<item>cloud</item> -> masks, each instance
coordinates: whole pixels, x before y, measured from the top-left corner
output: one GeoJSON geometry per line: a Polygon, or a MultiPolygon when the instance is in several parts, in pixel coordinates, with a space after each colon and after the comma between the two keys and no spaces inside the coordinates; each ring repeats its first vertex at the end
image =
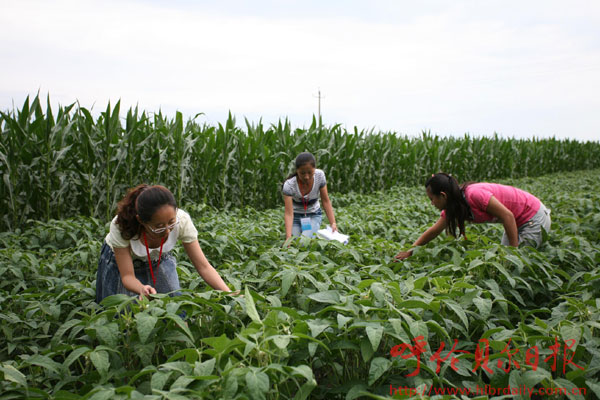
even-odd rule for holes
{"type": "Polygon", "coordinates": [[[496,130],[508,135],[577,135],[584,138],[598,128],[598,119],[592,111],[600,106],[597,94],[600,83],[600,47],[595,35],[580,34],[572,28],[576,24],[593,31],[588,22],[597,20],[598,7],[591,4],[591,16],[573,8],[565,11],[557,5],[540,8],[524,4],[521,12],[492,3],[466,2],[428,10],[398,6],[387,2],[373,2],[375,9],[362,16],[353,1],[339,17],[329,12],[321,16],[307,14],[279,16],[264,10],[245,15],[221,12],[214,4],[206,10],[196,5],[166,2],[104,1],[6,2],[0,21],[0,33],[4,38],[0,48],[8,61],[0,65],[0,86],[3,92],[0,107],[8,107],[7,94],[22,93],[21,97],[41,89],[64,104],[79,99],[83,105],[97,103],[102,109],[108,100],[122,99],[125,105],[138,104],[149,111],[182,109],[191,115],[204,110],[212,122],[222,122],[228,109],[257,121],[261,116],[271,120],[288,115],[294,124],[307,123],[316,111],[316,91],[320,87],[325,97],[322,103],[326,122],[412,133],[428,128],[438,132],[489,134],[496,130]],[[560,15],[570,23],[560,23],[560,15]],[[378,15],[377,7],[387,12],[378,15]]]}

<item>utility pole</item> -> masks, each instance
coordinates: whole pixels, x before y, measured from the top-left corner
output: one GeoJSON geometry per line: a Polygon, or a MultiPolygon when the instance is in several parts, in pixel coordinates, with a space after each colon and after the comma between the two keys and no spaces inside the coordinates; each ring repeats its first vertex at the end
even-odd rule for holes
{"type": "Polygon", "coordinates": [[[318,90],[318,95],[316,96],[313,95],[313,97],[317,97],[318,99],[318,125],[319,133],[321,130],[321,98],[324,98],[324,96],[321,96],[320,87],[318,90]]]}

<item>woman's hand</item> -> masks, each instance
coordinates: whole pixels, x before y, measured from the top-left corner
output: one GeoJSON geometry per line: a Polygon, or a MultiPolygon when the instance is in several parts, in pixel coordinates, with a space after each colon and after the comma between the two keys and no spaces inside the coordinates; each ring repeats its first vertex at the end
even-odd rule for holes
{"type": "Polygon", "coordinates": [[[409,257],[413,254],[413,251],[411,250],[407,250],[409,251],[402,251],[397,254],[394,261],[398,261],[403,260],[409,257]]]}
{"type": "Polygon", "coordinates": [[[191,261],[199,274],[204,280],[208,284],[214,289],[226,292],[230,292],[231,291],[214,267],[209,262],[206,258],[199,244],[198,240],[194,240],[193,242],[187,243],[183,243],[183,246],[191,261]]]}
{"type": "Polygon", "coordinates": [[[292,242],[292,236],[289,237],[288,236],[282,245],[282,248],[289,248],[292,242]]]}
{"type": "MultiPolygon", "coordinates": [[[[438,236],[446,227],[446,220],[444,217],[440,217],[435,224],[426,230],[412,245],[413,248],[419,246],[425,245],[438,236]]],[[[403,260],[407,258],[413,254],[413,249],[406,251],[402,251],[397,254],[394,261],[395,262],[403,260]]]]}
{"type": "Polygon", "coordinates": [[[150,285],[142,285],[141,289],[140,290],[140,295],[139,297],[141,301],[143,298],[148,296],[152,294],[156,294],[157,293],[155,289],[150,285]]]}
{"type": "Polygon", "coordinates": [[[337,231],[337,227],[334,213],[330,198],[329,199],[327,188],[327,184],[320,189],[320,194],[322,201],[323,208],[329,222],[331,228],[333,232],[337,231]]]}

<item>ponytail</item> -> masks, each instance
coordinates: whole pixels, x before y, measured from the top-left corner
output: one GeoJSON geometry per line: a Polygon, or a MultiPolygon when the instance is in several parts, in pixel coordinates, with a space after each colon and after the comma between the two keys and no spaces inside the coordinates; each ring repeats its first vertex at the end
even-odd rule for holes
{"type": "Polygon", "coordinates": [[[141,235],[143,227],[139,220],[143,222],[149,222],[156,211],[164,205],[170,205],[176,209],[177,205],[173,194],[166,188],[160,185],[150,186],[146,184],[141,184],[129,190],[127,194],[118,204],[117,219],[116,223],[119,225],[121,233],[124,239],[130,240],[141,235]]]}
{"type": "Polygon", "coordinates": [[[459,187],[458,181],[450,174],[442,173],[438,173],[431,176],[426,182],[425,187],[429,187],[432,194],[439,195],[444,191],[447,200],[446,204],[445,215],[447,223],[445,231],[456,238],[457,227],[460,235],[465,236],[465,220],[471,220],[473,219],[470,207],[464,195],[464,189],[471,183],[466,183],[459,187]]]}

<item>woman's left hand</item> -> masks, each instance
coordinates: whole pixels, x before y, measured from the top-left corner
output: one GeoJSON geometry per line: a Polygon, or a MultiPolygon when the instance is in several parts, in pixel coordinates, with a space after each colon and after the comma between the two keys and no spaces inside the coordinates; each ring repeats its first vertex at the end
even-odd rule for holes
{"type": "Polygon", "coordinates": [[[407,251],[402,251],[400,252],[395,256],[393,261],[396,262],[403,260],[411,256],[413,252],[412,253],[412,249],[407,251]]]}
{"type": "Polygon", "coordinates": [[[332,232],[336,232],[337,230],[337,224],[335,223],[334,223],[330,224],[330,225],[332,232]]]}

